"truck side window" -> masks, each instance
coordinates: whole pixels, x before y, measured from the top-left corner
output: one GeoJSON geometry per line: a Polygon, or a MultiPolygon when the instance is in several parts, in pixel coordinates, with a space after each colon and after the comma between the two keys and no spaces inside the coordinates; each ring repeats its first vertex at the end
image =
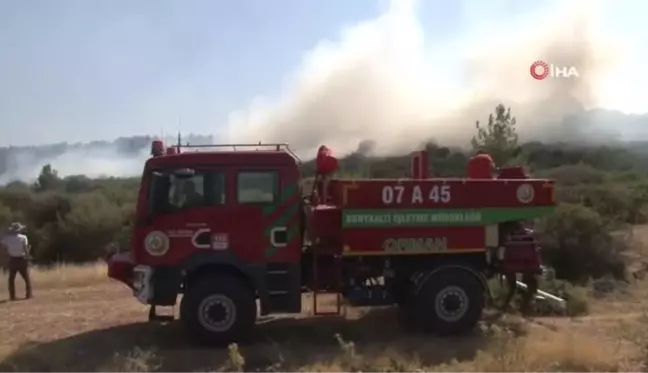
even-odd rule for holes
{"type": "Polygon", "coordinates": [[[278,200],[279,180],[277,172],[271,171],[240,171],[237,176],[237,201],[242,204],[269,203],[274,203],[278,200]]]}
{"type": "Polygon", "coordinates": [[[221,205],[225,204],[226,198],[226,193],[225,176],[223,172],[215,171],[211,171],[205,174],[204,183],[205,193],[205,197],[207,200],[209,205],[221,205]]]}
{"type": "Polygon", "coordinates": [[[168,202],[173,210],[185,209],[200,206],[206,205],[204,189],[204,175],[197,173],[190,178],[179,178],[173,175],[170,175],[170,179],[171,185],[169,191],[168,202]]]}
{"type": "Polygon", "coordinates": [[[148,198],[147,209],[149,214],[156,214],[165,213],[169,211],[168,197],[169,189],[171,185],[169,177],[157,172],[152,172],[150,176],[150,183],[148,193],[148,198]]]}

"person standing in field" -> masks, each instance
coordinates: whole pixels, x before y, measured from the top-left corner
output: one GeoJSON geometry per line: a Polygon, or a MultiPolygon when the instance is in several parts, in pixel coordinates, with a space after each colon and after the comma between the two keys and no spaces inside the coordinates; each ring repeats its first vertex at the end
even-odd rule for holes
{"type": "Polygon", "coordinates": [[[9,226],[7,234],[0,240],[0,245],[8,255],[8,261],[9,279],[8,284],[9,288],[10,300],[16,300],[15,287],[15,279],[17,273],[24,279],[26,291],[26,299],[32,298],[32,291],[29,273],[29,245],[27,236],[23,234],[24,227],[21,223],[14,222],[9,226]]]}

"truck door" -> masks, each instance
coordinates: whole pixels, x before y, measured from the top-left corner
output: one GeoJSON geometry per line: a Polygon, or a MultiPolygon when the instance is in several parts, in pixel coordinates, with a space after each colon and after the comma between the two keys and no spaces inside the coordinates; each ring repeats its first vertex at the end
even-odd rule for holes
{"type": "Polygon", "coordinates": [[[150,178],[149,199],[146,209],[147,213],[139,220],[135,230],[133,245],[144,245],[144,250],[137,249],[134,251],[147,256],[138,261],[156,265],[177,265],[196,252],[222,249],[219,245],[228,244],[218,240],[217,233],[230,231],[233,224],[232,220],[227,218],[227,212],[225,188],[225,173],[217,169],[172,169],[153,172],[150,178]],[[157,243],[167,248],[157,253],[146,247],[157,243]],[[219,222],[219,231],[212,232],[211,222],[219,222]]]}
{"type": "Polygon", "coordinates": [[[239,228],[245,232],[246,242],[251,251],[250,256],[258,261],[267,262],[285,262],[298,263],[300,259],[301,244],[299,238],[299,199],[296,180],[285,179],[280,171],[275,169],[257,169],[251,170],[239,169],[235,174],[236,202],[236,215],[246,222],[239,228]]]}
{"type": "Polygon", "coordinates": [[[236,216],[243,222],[238,228],[238,235],[244,237],[245,247],[241,249],[249,251],[247,256],[257,262],[266,263],[266,283],[268,287],[268,312],[301,312],[301,269],[300,265],[301,255],[300,218],[300,200],[297,174],[292,174],[287,168],[259,168],[249,169],[241,168],[235,171],[236,216]]]}

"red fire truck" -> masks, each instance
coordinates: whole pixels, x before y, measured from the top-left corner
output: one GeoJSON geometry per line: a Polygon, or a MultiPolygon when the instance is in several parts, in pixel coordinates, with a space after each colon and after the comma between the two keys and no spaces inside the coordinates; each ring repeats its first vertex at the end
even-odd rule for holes
{"type": "Polygon", "coordinates": [[[429,178],[426,151],[413,152],[411,177],[398,179],[332,179],[338,161],[322,146],[317,158],[317,174],[310,197],[303,191],[298,159],[286,144],[208,146],[174,146],[165,149],[161,141],[154,142],[142,176],[130,252],[109,257],[109,276],[130,286],[137,300],[150,306],[149,320],[173,319],[157,315],[156,306],[175,306],[181,293],[179,317],[191,337],[200,343],[221,344],[237,340],[253,329],[257,315],[302,312],[302,293],[312,293],[313,314],[330,314],[318,306],[318,294],[337,293],[338,304],[331,313],[340,314],[342,298],[352,306],[398,305],[418,328],[444,335],[460,333],[475,327],[489,298],[487,279],[499,273],[537,274],[541,271],[537,244],[520,223],[551,213],[554,208],[554,181],[528,178],[520,168],[503,169],[495,179],[429,178]]]}

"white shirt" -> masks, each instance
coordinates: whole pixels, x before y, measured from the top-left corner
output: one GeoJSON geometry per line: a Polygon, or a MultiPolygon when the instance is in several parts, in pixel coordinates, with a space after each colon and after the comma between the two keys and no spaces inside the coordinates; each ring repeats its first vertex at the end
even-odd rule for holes
{"type": "Polygon", "coordinates": [[[28,240],[26,236],[22,234],[8,234],[3,237],[1,242],[5,246],[8,253],[10,257],[23,257],[27,256],[28,240]]]}

